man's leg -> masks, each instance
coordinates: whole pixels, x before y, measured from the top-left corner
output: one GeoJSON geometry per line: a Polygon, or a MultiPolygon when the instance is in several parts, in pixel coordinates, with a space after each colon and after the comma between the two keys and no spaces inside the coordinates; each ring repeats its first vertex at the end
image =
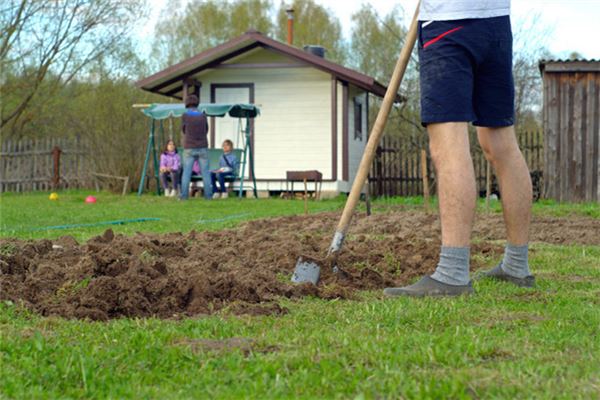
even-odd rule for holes
{"type": "Polygon", "coordinates": [[[201,170],[203,180],[204,196],[208,200],[212,199],[212,195],[211,174],[209,169],[208,148],[201,148],[198,153],[199,163],[201,170]]]}
{"type": "Polygon", "coordinates": [[[467,123],[441,123],[428,125],[428,130],[430,142],[430,151],[436,171],[437,185],[442,231],[442,246],[449,247],[469,247],[476,202],[476,194],[474,170],[470,152],[467,123]]]}
{"type": "Polygon", "coordinates": [[[527,245],[529,238],[529,228],[531,215],[532,193],[532,186],[528,167],[518,146],[513,126],[511,126],[499,128],[485,128],[479,127],[477,130],[479,142],[486,157],[493,167],[499,182],[504,219],[506,226],[508,242],[518,246],[527,245]]]}
{"type": "Polygon", "coordinates": [[[442,234],[442,247],[440,255],[440,260],[432,278],[441,282],[452,285],[469,285],[469,277],[470,239],[475,209],[476,195],[474,171],[470,151],[467,123],[444,123],[429,125],[430,151],[436,170],[440,214],[442,234]]]}
{"type": "Polygon", "coordinates": [[[502,279],[503,274],[507,274],[507,280],[522,286],[534,286],[534,279],[530,274],[528,263],[528,250],[529,230],[531,215],[532,191],[531,180],[528,167],[518,145],[513,125],[508,127],[494,128],[479,127],[477,131],[480,144],[487,159],[492,165],[499,181],[504,220],[507,232],[507,242],[504,258],[501,264],[492,270],[487,272],[488,275],[502,279]]]}
{"type": "Polygon", "coordinates": [[[472,292],[469,279],[470,238],[475,210],[476,195],[474,171],[470,151],[467,123],[439,123],[427,125],[430,141],[430,151],[436,170],[437,183],[442,233],[442,246],[439,263],[432,277],[425,277],[415,284],[402,288],[388,288],[383,292],[388,295],[402,295],[419,296],[442,295],[456,295],[472,292]]]}
{"type": "Polygon", "coordinates": [[[194,162],[194,158],[192,155],[192,149],[184,149],[183,154],[183,168],[182,185],[180,198],[184,200],[188,199],[189,195],[189,188],[191,180],[192,169],[194,162]]]}

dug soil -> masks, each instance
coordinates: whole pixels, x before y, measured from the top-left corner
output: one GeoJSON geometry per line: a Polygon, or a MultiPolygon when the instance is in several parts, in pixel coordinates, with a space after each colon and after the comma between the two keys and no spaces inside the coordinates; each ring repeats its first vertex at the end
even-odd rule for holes
{"type": "MultiPolygon", "coordinates": [[[[289,283],[298,256],[324,259],[339,217],[338,212],[257,220],[245,223],[233,229],[220,231],[160,234],[115,235],[111,230],[82,244],[67,236],[54,240],[23,241],[14,239],[0,239],[0,300],[10,300],[43,315],[102,320],[124,317],[146,317],[173,318],[204,315],[222,311],[238,314],[269,315],[287,313],[279,303],[279,299],[312,296],[326,299],[355,297],[359,290],[371,290],[404,284],[423,274],[432,272],[437,262],[440,230],[438,215],[412,210],[397,209],[390,212],[355,216],[337,265],[346,273],[333,275],[328,268],[323,268],[319,285],[289,283]]],[[[537,216],[533,219],[532,242],[600,245],[599,220],[582,217],[554,218],[537,216]]],[[[490,266],[500,258],[505,234],[501,214],[483,214],[476,217],[472,263],[473,269],[490,266]]]]}

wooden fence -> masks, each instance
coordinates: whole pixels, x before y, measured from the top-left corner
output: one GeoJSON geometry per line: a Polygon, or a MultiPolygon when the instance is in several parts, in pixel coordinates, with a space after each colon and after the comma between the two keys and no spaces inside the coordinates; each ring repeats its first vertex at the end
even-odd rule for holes
{"type": "MultiPolygon", "coordinates": [[[[376,156],[370,171],[369,182],[370,193],[374,196],[415,196],[423,194],[423,175],[421,169],[421,150],[425,149],[427,153],[427,169],[430,191],[435,194],[435,174],[428,150],[428,142],[427,135],[420,135],[410,138],[389,137],[385,135],[377,151],[376,156]]],[[[541,132],[523,132],[518,135],[519,144],[530,170],[534,187],[534,197],[539,198],[543,185],[542,175],[544,158],[543,136],[541,132]]],[[[477,185],[477,192],[485,194],[486,186],[487,162],[477,141],[476,134],[472,133],[470,138],[472,155],[477,185]]],[[[493,183],[492,190],[497,192],[497,186],[492,174],[493,183]]]]}
{"type": "Polygon", "coordinates": [[[86,144],[79,139],[46,138],[33,140],[3,141],[0,148],[0,192],[24,192],[28,191],[88,187],[92,185],[89,172],[94,171],[91,167],[92,162],[89,157],[89,152],[86,144]]]}
{"type": "Polygon", "coordinates": [[[600,202],[600,60],[545,60],[539,63],[543,74],[544,94],[543,122],[546,135],[546,154],[545,167],[546,185],[544,189],[544,196],[558,201],[579,202],[600,202]]]}

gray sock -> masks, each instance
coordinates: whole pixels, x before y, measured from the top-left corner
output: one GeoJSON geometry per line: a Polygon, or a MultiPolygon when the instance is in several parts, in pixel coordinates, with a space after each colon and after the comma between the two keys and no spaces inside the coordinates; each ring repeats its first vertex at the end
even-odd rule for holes
{"type": "Polygon", "coordinates": [[[452,285],[467,285],[469,282],[469,271],[470,247],[446,247],[442,246],[440,255],[440,259],[434,274],[431,275],[431,278],[444,283],[452,285]]]}
{"type": "Polygon", "coordinates": [[[530,275],[530,272],[528,262],[528,245],[516,246],[507,243],[505,250],[504,257],[501,263],[501,268],[505,273],[518,278],[523,278],[530,275]]]}

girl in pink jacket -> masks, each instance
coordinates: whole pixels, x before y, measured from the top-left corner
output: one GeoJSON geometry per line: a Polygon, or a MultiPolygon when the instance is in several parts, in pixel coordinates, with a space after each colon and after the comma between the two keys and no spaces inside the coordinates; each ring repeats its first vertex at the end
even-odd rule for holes
{"type": "Polygon", "coordinates": [[[174,144],[173,140],[169,140],[166,145],[165,149],[160,157],[160,169],[159,169],[162,186],[166,197],[173,197],[177,196],[180,188],[181,164],[181,159],[174,144]],[[173,189],[169,188],[169,181],[170,181],[173,189]]]}

